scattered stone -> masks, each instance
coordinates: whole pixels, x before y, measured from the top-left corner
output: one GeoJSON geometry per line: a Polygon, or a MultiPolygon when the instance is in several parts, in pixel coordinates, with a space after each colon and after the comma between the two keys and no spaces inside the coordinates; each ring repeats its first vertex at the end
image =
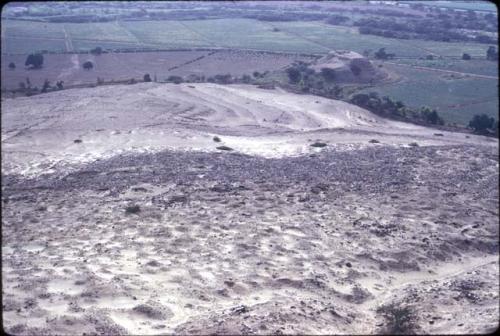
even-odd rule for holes
{"type": "Polygon", "coordinates": [[[213,139],[214,142],[221,142],[221,140],[218,136],[214,136],[213,139]]]}
{"type": "Polygon", "coordinates": [[[379,143],[381,142],[375,139],[371,139],[370,141],[369,139],[369,143],[379,143]]]}
{"type": "Polygon", "coordinates": [[[125,212],[128,214],[136,214],[140,212],[141,210],[139,206],[137,205],[130,205],[126,207],[125,212]]]}
{"type": "Polygon", "coordinates": [[[82,143],[82,140],[80,139],[76,139],[75,138],[74,143],[82,143]]]}
{"type": "Polygon", "coordinates": [[[228,151],[232,151],[233,149],[227,146],[223,145],[224,146],[220,146],[216,147],[216,149],[221,150],[228,151]]]}
{"type": "Polygon", "coordinates": [[[322,142],[316,142],[310,145],[312,147],[322,148],[327,146],[327,144],[322,142]]]}

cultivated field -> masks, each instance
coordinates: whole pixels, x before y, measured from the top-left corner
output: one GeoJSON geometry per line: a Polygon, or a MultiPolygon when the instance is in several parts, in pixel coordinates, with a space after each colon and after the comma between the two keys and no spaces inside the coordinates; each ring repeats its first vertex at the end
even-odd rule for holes
{"type": "MultiPolygon", "coordinates": [[[[2,53],[22,54],[2,57],[2,88],[15,88],[28,76],[35,85],[40,86],[46,78],[51,81],[64,80],[67,84],[94,82],[100,77],[106,80],[140,77],[145,73],[156,74],[159,81],[171,75],[187,75],[192,74],[208,76],[228,73],[234,75],[250,74],[254,71],[278,70],[299,58],[286,55],[261,55],[252,53],[220,52],[207,57],[208,52],[143,53],[135,54],[109,54],[96,57],[89,55],[47,55],[45,69],[34,71],[25,71],[22,67],[26,53],[41,49],[56,51],[88,50],[100,46],[106,49],[134,48],[164,48],[168,49],[205,47],[210,48],[250,49],[323,54],[333,50],[351,50],[361,53],[368,51],[372,54],[380,48],[386,48],[387,52],[397,54],[394,63],[459,72],[464,74],[454,74],[386,64],[387,68],[403,78],[402,82],[373,89],[414,107],[425,105],[438,108],[445,120],[453,122],[467,123],[474,114],[483,113],[496,117],[498,105],[497,90],[498,63],[484,60],[488,45],[475,43],[454,43],[418,40],[404,40],[359,34],[356,27],[334,26],[316,21],[266,22],[250,19],[235,18],[231,19],[177,21],[122,21],[80,24],[72,23],[47,23],[6,20],[2,26],[2,53]],[[84,60],[96,61],[95,69],[87,72],[80,69],[84,60]],[[18,67],[13,71],[5,70],[9,61],[15,62],[18,67]],[[475,58],[471,61],[459,60],[464,52],[475,58]],[[444,58],[433,60],[420,60],[429,55],[444,58]],[[468,77],[467,74],[485,75],[490,78],[468,77]],[[200,60],[194,60],[202,56],[207,56],[200,60]]],[[[354,13],[349,13],[350,17],[359,17],[354,13]]]]}
{"type": "Polygon", "coordinates": [[[468,53],[472,56],[485,57],[489,45],[474,43],[464,43],[442,42],[415,40],[405,40],[381,37],[379,36],[359,34],[356,27],[334,26],[320,22],[310,21],[292,21],[290,22],[273,22],[272,25],[294,36],[298,39],[304,39],[326,49],[341,49],[352,50],[362,54],[364,50],[370,50],[374,52],[381,48],[386,48],[386,52],[396,54],[396,57],[424,57],[430,54],[453,57],[461,57],[464,52],[468,53]]]}
{"type": "Polygon", "coordinates": [[[132,78],[140,79],[147,73],[161,81],[172,75],[187,76],[191,74],[208,77],[220,74],[230,74],[234,76],[251,75],[255,71],[260,72],[278,70],[298,60],[311,60],[310,57],[301,56],[290,54],[272,54],[248,51],[236,51],[222,50],[217,52],[211,51],[178,51],[156,52],[120,53],[109,53],[96,56],[89,54],[48,54],[44,56],[44,67],[37,70],[28,70],[23,66],[27,55],[2,55],[2,89],[15,89],[19,87],[19,82],[24,81],[29,77],[32,85],[41,88],[45,79],[49,80],[53,86],[59,80],[63,80],[65,84],[96,83],[98,77],[106,81],[127,79],[132,78]],[[94,68],[88,71],[83,69],[82,64],[88,60],[94,62],[94,68]],[[10,62],[16,63],[16,69],[10,70],[8,66],[10,62]]]}
{"type": "Polygon", "coordinates": [[[484,59],[463,60],[459,59],[436,59],[432,60],[410,59],[397,59],[390,62],[405,64],[420,67],[426,67],[444,70],[466,73],[467,74],[474,74],[494,77],[498,77],[498,63],[493,61],[486,60],[484,59]]]}
{"type": "Polygon", "coordinates": [[[414,1],[401,1],[402,3],[415,4],[419,3],[426,6],[434,6],[442,8],[456,9],[461,10],[472,10],[477,11],[496,12],[497,8],[494,3],[495,2],[489,1],[476,1],[472,2],[468,1],[445,1],[441,0],[435,1],[429,2],[431,1],[414,1]]]}
{"type": "Polygon", "coordinates": [[[299,52],[325,52],[325,48],[280,31],[273,31],[272,27],[265,23],[256,20],[246,19],[218,19],[216,20],[179,21],[132,21],[78,24],[74,23],[46,23],[9,20],[4,20],[2,28],[4,32],[2,40],[6,39],[2,47],[2,53],[27,53],[39,50],[59,51],[64,50],[64,44],[67,50],[85,51],[100,46],[106,48],[163,48],[170,49],[192,47],[224,47],[276,51],[299,52]]]}
{"type": "Polygon", "coordinates": [[[311,53],[325,53],[332,49],[346,49],[361,53],[365,50],[375,51],[382,47],[400,57],[423,57],[430,54],[453,57],[461,57],[464,51],[474,57],[485,57],[488,44],[442,42],[415,40],[404,40],[359,34],[356,27],[334,26],[315,21],[267,22],[249,19],[228,19],[183,21],[132,21],[78,24],[74,23],[47,23],[4,20],[2,29],[6,40],[2,48],[2,53],[25,53],[43,49],[51,51],[71,50],[84,51],[100,46],[106,48],[163,48],[170,49],[192,47],[225,47],[229,48],[311,53]]]}
{"type": "Polygon", "coordinates": [[[385,63],[384,67],[399,74],[402,78],[397,82],[363,90],[367,92],[376,91],[382,96],[386,95],[396,100],[401,100],[407,105],[417,108],[423,106],[427,106],[438,109],[439,113],[445,121],[466,124],[471,120],[474,115],[484,113],[497,119],[499,106],[498,89],[498,79],[481,78],[437,71],[429,71],[403,66],[398,66],[385,63]]]}

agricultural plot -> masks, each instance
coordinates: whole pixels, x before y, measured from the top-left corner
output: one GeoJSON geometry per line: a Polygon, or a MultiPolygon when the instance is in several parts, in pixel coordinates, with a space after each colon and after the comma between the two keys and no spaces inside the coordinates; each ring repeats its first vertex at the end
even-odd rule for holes
{"type": "Polygon", "coordinates": [[[330,49],[342,49],[351,50],[361,53],[365,50],[377,51],[380,48],[386,48],[387,53],[393,53],[397,56],[406,57],[424,57],[430,54],[445,56],[461,57],[464,52],[476,57],[480,56],[485,57],[488,45],[475,43],[461,43],[441,42],[418,40],[406,40],[387,38],[379,36],[358,34],[357,28],[327,25],[321,22],[316,22],[292,21],[290,22],[277,22],[272,24],[283,31],[293,35],[321,45],[330,49]]]}
{"type": "Polygon", "coordinates": [[[59,54],[49,54],[44,56],[44,65],[42,69],[34,70],[28,70],[24,68],[25,55],[3,55],[2,60],[2,89],[14,89],[18,87],[20,81],[24,81],[28,76],[33,86],[41,87],[46,78],[53,84],[58,80],[63,80],[65,85],[83,83],[96,83],[98,77],[107,81],[133,78],[141,78],[146,73],[150,73],[153,78],[155,72],[167,74],[167,69],[207,54],[208,52],[179,52],[122,53],[118,54],[112,53],[95,56],[88,54],[81,55],[59,54]],[[82,69],[82,63],[88,60],[94,63],[94,68],[89,71],[82,69]],[[9,70],[7,65],[13,61],[17,66],[15,70],[9,70]]]}
{"type": "Polygon", "coordinates": [[[427,6],[433,6],[443,8],[462,10],[486,11],[495,12],[497,9],[494,3],[489,1],[476,1],[472,2],[454,1],[444,1],[440,0],[436,1],[415,1],[402,1],[402,3],[415,4],[421,4],[427,6]]]}
{"type": "Polygon", "coordinates": [[[39,51],[46,50],[56,52],[62,52],[66,51],[66,45],[64,39],[49,39],[37,38],[15,37],[9,37],[4,39],[3,38],[1,44],[2,54],[27,54],[39,51]]]}
{"type": "Polygon", "coordinates": [[[44,56],[44,65],[42,69],[34,70],[28,70],[23,67],[27,55],[2,55],[2,89],[15,89],[28,77],[33,86],[41,88],[46,78],[53,84],[59,80],[63,80],[66,85],[85,83],[96,83],[98,77],[107,81],[134,78],[142,78],[144,74],[149,73],[152,78],[156,75],[158,80],[164,80],[170,75],[187,76],[191,74],[210,76],[229,73],[234,76],[240,76],[244,74],[252,75],[254,71],[260,72],[277,70],[292,63],[296,60],[307,60],[311,58],[282,54],[268,54],[256,52],[236,51],[219,51],[214,54],[207,51],[171,51],[167,52],[110,53],[95,56],[90,54],[48,54],[44,56]],[[83,70],[82,65],[87,59],[94,63],[94,67],[91,71],[83,70]],[[10,62],[16,63],[16,69],[11,70],[7,67],[10,62]]]}
{"type": "Polygon", "coordinates": [[[216,20],[209,20],[187,21],[185,23],[191,30],[200,34],[217,46],[246,49],[256,49],[274,51],[303,52],[318,53],[327,52],[328,49],[299,37],[290,35],[282,31],[274,31],[272,26],[266,23],[255,20],[247,19],[220,19],[216,20]]]}
{"type": "Polygon", "coordinates": [[[155,45],[156,47],[169,48],[196,47],[207,47],[212,45],[212,43],[208,41],[201,35],[187,28],[185,24],[177,21],[126,21],[119,24],[139,41],[144,44],[155,45]]]}
{"type": "Polygon", "coordinates": [[[414,47],[419,48],[427,54],[433,53],[440,56],[449,57],[461,57],[463,53],[467,53],[474,57],[486,57],[486,52],[489,46],[488,44],[473,43],[455,42],[442,42],[434,41],[414,40],[408,41],[404,40],[400,40],[414,47]]]}
{"type": "Polygon", "coordinates": [[[362,35],[357,32],[357,28],[330,25],[320,22],[309,21],[275,22],[271,23],[248,19],[227,19],[180,21],[132,21],[78,24],[29,22],[10,20],[4,21],[5,27],[4,38],[18,38],[18,43],[7,43],[7,48],[2,53],[16,53],[40,50],[60,51],[66,37],[74,50],[87,50],[99,45],[106,48],[163,48],[168,49],[206,47],[224,47],[240,49],[250,49],[307,53],[325,53],[332,49],[341,49],[352,50],[361,53],[365,50],[375,51],[383,47],[389,52],[402,57],[422,57],[430,54],[459,57],[465,52],[474,57],[483,57],[489,45],[473,43],[451,43],[416,40],[409,41],[369,35],[362,35]],[[29,47],[17,46],[20,44],[28,45],[29,47]]]}
{"type": "Polygon", "coordinates": [[[445,121],[467,124],[474,115],[484,113],[497,119],[499,106],[498,91],[498,80],[468,77],[460,77],[440,72],[433,72],[388,65],[386,67],[402,76],[402,80],[396,83],[362,90],[362,92],[376,91],[382,96],[388,96],[393,99],[403,101],[406,105],[416,108],[424,105],[437,109],[445,121]]]}
{"type": "Polygon", "coordinates": [[[192,74],[199,75],[212,76],[218,74],[230,74],[234,76],[240,76],[245,74],[252,75],[254,71],[262,72],[276,70],[283,68],[298,60],[307,61],[311,61],[312,57],[298,56],[287,54],[270,54],[248,51],[220,51],[195,62],[181,66],[177,69],[173,70],[171,74],[183,76],[192,74]]]}
{"type": "Polygon", "coordinates": [[[141,43],[138,39],[126,29],[116,22],[104,22],[100,23],[85,24],[79,23],[64,23],[63,25],[70,38],[73,40],[88,40],[120,42],[131,43],[141,43]]]}
{"type": "Polygon", "coordinates": [[[2,20],[2,25],[5,30],[4,35],[6,37],[15,37],[36,38],[59,39],[64,39],[65,36],[64,31],[64,25],[60,24],[44,22],[28,21],[2,20]]]}
{"type": "Polygon", "coordinates": [[[498,63],[482,59],[466,60],[458,60],[440,59],[430,60],[408,59],[398,59],[393,62],[415,66],[426,67],[452,71],[482,75],[491,76],[498,76],[498,63]]]}

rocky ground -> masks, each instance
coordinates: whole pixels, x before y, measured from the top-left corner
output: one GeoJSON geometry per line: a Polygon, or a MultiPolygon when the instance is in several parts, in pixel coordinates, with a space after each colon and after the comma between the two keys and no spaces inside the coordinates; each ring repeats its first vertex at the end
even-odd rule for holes
{"type": "Polygon", "coordinates": [[[4,330],[19,335],[70,334],[269,334],[484,333],[494,331],[499,322],[498,205],[498,141],[446,132],[437,137],[434,130],[381,120],[363,110],[309,96],[298,96],[240,87],[203,86],[193,95],[188,86],[147,87],[145,83],[135,95],[132,87],[62,92],[6,102],[2,114],[2,295],[4,330]],[[315,138],[326,142],[324,147],[312,147],[315,138]],[[154,144],[158,146],[143,153],[138,149],[154,144]],[[269,114],[277,115],[277,121],[262,120],[269,114]],[[232,151],[214,149],[223,145],[232,146],[232,151]],[[221,143],[213,140],[214,133],[222,138],[221,143]],[[117,91],[121,98],[112,106],[117,91]]]}
{"type": "Polygon", "coordinates": [[[29,180],[15,175],[3,176],[2,268],[4,325],[7,331],[17,334],[90,333],[174,334],[211,333],[318,333],[323,334],[413,331],[428,333],[482,333],[496,329],[498,317],[498,153],[475,145],[419,148],[373,148],[355,151],[326,150],[312,155],[292,158],[266,159],[233,153],[163,152],[155,154],[124,155],[86,165],[71,173],[57,172],[29,180]]]}

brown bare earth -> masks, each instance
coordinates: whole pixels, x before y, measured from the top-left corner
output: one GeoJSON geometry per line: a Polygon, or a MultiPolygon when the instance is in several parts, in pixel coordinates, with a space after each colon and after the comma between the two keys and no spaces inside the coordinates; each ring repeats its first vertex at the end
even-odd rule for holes
{"type": "Polygon", "coordinates": [[[85,83],[96,83],[98,77],[106,81],[127,79],[132,78],[141,79],[146,73],[150,74],[152,79],[156,74],[158,80],[164,80],[171,75],[186,76],[191,74],[209,76],[220,74],[230,74],[234,76],[240,76],[244,74],[252,75],[254,71],[262,72],[280,69],[292,63],[296,60],[309,60],[313,58],[290,54],[274,54],[258,52],[222,50],[218,51],[176,51],[154,52],[120,53],[109,53],[96,56],[89,54],[45,54],[43,68],[34,70],[27,70],[24,65],[27,55],[2,55],[2,89],[17,89],[20,81],[24,82],[28,76],[33,86],[41,88],[45,79],[50,81],[53,86],[57,81],[63,80],[65,85],[85,83]],[[89,60],[94,63],[94,68],[90,70],[83,70],[82,64],[89,60]],[[14,62],[16,67],[13,71],[8,68],[9,62],[14,62]]]}
{"type": "Polygon", "coordinates": [[[384,119],[344,102],[243,85],[141,83],[134,85],[74,89],[2,101],[2,296],[4,329],[11,334],[30,335],[75,334],[377,334],[400,333],[451,334],[494,332],[499,322],[498,177],[498,139],[441,131],[384,119]]]}

